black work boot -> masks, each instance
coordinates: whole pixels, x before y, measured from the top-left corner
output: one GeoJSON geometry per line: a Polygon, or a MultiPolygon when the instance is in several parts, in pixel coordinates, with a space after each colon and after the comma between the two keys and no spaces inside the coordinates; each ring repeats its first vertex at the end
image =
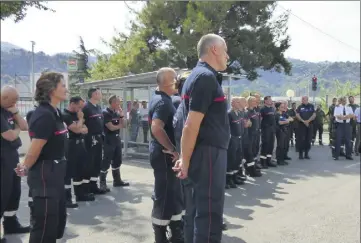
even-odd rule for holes
{"type": "Polygon", "coordinates": [[[74,192],[76,197],[76,201],[79,202],[94,201],[95,199],[94,194],[90,194],[85,192],[85,184],[80,184],[82,185],[74,185],[74,192]]]}
{"type": "Polygon", "coordinates": [[[184,238],[183,225],[182,221],[170,221],[169,227],[171,232],[171,236],[169,240],[170,242],[171,243],[184,243],[184,238]]]}
{"type": "Polygon", "coordinates": [[[230,188],[237,188],[237,187],[233,179],[233,175],[229,175],[229,184],[230,188]]]}
{"type": "Polygon", "coordinates": [[[237,173],[237,177],[242,181],[243,181],[243,182],[247,180],[247,177],[245,169],[243,166],[244,165],[241,165],[237,173]]]}
{"type": "Polygon", "coordinates": [[[20,224],[16,215],[12,216],[4,216],[3,218],[3,222],[4,234],[20,234],[29,233],[30,231],[30,226],[23,226],[20,224]]]}
{"type": "Polygon", "coordinates": [[[292,160],[292,158],[287,155],[285,155],[284,160],[292,160]]]}
{"type": "Polygon", "coordinates": [[[267,162],[268,167],[277,167],[277,164],[273,162],[271,157],[267,157],[266,164],[267,162]]]}
{"type": "Polygon", "coordinates": [[[284,166],[282,165],[287,165],[284,160],[277,160],[277,165],[284,166]]]}
{"type": "Polygon", "coordinates": [[[244,183],[244,181],[240,179],[238,175],[236,174],[238,173],[236,173],[232,175],[232,179],[235,185],[243,185],[244,183]]]}
{"type": "Polygon", "coordinates": [[[303,152],[299,152],[299,159],[302,160],[304,159],[303,152]]]}
{"type": "Polygon", "coordinates": [[[322,146],[324,145],[322,141],[323,140],[319,140],[319,145],[322,146]]]}
{"type": "Polygon", "coordinates": [[[225,189],[230,189],[231,188],[230,185],[230,175],[228,174],[226,174],[226,180],[225,189]]]}
{"type": "Polygon", "coordinates": [[[101,195],[107,193],[107,191],[103,190],[101,190],[98,186],[96,181],[90,181],[89,185],[90,187],[90,192],[94,194],[95,195],[101,195]]]}
{"type": "Polygon", "coordinates": [[[262,175],[261,171],[259,170],[253,165],[246,164],[246,173],[249,174],[250,177],[261,177],[262,175]]]}
{"type": "Polygon", "coordinates": [[[72,197],[71,189],[70,188],[68,189],[69,188],[65,189],[66,197],[66,207],[69,208],[77,208],[78,206],[78,204],[73,202],[72,197]]]}
{"type": "Polygon", "coordinates": [[[87,196],[91,198],[93,197],[95,201],[94,193],[91,192],[91,187],[90,182],[85,183],[84,180],[82,185],[82,187],[81,185],[83,191],[85,195],[89,195],[87,196]]]}
{"type": "Polygon", "coordinates": [[[260,161],[255,159],[255,164],[256,168],[260,170],[261,168],[262,170],[262,166],[260,162],[260,161]]]}
{"type": "Polygon", "coordinates": [[[263,169],[268,169],[268,167],[267,160],[263,158],[261,158],[260,161],[263,169]]]}
{"type": "Polygon", "coordinates": [[[122,181],[120,173],[120,169],[114,169],[116,170],[112,170],[113,182],[113,187],[125,187],[129,186],[129,183],[127,182],[122,181]]]}
{"type": "Polygon", "coordinates": [[[155,239],[155,243],[170,243],[167,238],[167,228],[166,226],[162,226],[153,224],[153,227],[155,239]]]}
{"type": "Polygon", "coordinates": [[[107,174],[107,172],[101,172],[100,175],[100,183],[99,181],[100,186],[100,190],[107,192],[110,192],[110,190],[107,186],[106,180],[107,174]]]}
{"type": "Polygon", "coordinates": [[[311,159],[309,156],[308,151],[306,151],[305,154],[304,158],[307,159],[311,159]]]}
{"type": "Polygon", "coordinates": [[[226,231],[228,229],[227,224],[223,222],[222,225],[222,231],[226,231]]]}

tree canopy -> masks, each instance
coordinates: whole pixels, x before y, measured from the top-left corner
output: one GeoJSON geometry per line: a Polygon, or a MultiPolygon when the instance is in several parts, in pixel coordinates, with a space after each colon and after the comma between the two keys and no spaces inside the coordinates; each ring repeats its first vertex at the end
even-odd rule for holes
{"type": "Polygon", "coordinates": [[[46,6],[46,1],[1,1],[0,6],[0,14],[1,20],[5,20],[6,18],[13,17],[15,22],[18,22],[24,19],[26,15],[26,11],[27,11],[29,7],[34,7],[41,10],[44,10],[55,11],[46,6]]]}
{"type": "Polygon", "coordinates": [[[218,2],[184,1],[148,1],[143,9],[137,15],[136,21],[131,22],[130,34],[120,33],[109,42],[109,46],[112,48],[113,54],[109,56],[100,55],[99,61],[94,67],[91,73],[93,79],[105,78],[149,71],[153,71],[163,66],[170,66],[182,68],[193,68],[198,60],[196,49],[197,43],[203,34],[214,33],[224,37],[227,43],[230,59],[229,72],[246,74],[249,80],[255,80],[258,76],[257,69],[273,70],[290,74],[292,67],[283,54],[290,46],[287,32],[288,12],[274,18],[273,13],[277,2],[240,1],[218,2]]]}

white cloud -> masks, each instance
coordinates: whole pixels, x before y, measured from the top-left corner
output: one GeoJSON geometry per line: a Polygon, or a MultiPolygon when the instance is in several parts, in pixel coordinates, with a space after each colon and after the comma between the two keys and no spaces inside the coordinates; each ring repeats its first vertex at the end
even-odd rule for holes
{"type": "MultiPolygon", "coordinates": [[[[10,19],[1,22],[1,40],[9,42],[27,49],[31,48],[30,40],[36,41],[36,51],[43,51],[49,54],[61,52],[69,52],[78,47],[79,36],[83,37],[87,48],[95,48],[105,51],[109,50],[101,43],[100,38],[110,40],[115,33],[114,28],[123,31],[128,27],[132,16],[123,2],[111,1],[78,2],[73,1],[48,2],[49,6],[55,9],[56,13],[41,11],[34,9],[29,10],[25,19],[16,24],[10,19]]],[[[351,2],[343,1],[336,2],[326,1],[322,2],[308,1],[285,2],[281,1],[280,5],[290,10],[296,15],[338,39],[360,50],[360,1],[351,2]]],[[[360,61],[360,51],[354,50],[321,33],[292,15],[289,21],[289,33],[292,40],[290,49],[286,52],[286,56],[311,61],[360,61]]],[[[141,3],[131,5],[138,9],[141,7],[141,3]]],[[[279,7],[277,11],[285,11],[279,7]]]]}

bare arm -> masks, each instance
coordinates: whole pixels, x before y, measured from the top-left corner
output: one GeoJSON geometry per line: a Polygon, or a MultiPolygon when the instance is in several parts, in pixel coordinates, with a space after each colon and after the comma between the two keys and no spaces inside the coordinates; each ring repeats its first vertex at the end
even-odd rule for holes
{"type": "Polygon", "coordinates": [[[109,122],[104,125],[111,131],[115,131],[118,130],[123,127],[123,122],[122,122],[117,125],[113,125],[112,122],[109,122]]]}
{"type": "Polygon", "coordinates": [[[6,140],[11,142],[16,140],[19,136],[21,129],[16,125],[15,129],[11,130],[8,130],[2,133],[1,134],[2,138],[4,138],[6,140]]]}
{"type": "Polygon", "coordinates": [[[308,121],[310,122],[314,120],[316,117],[316,113],[313,113],[313,114],[308,121]]]}
{"type": "Polygon", "coordinates": [[[174,151],[175,149],[175,147],[170,140],[165,130],[164,129],[164,122],[159,119],[153,119],[151,125],[151,130],[153,135],[156,139],[166,150],[170,151],[174,151]]]}
{"type": "Polygon", "coordinates": [[[290,122],[287,120],[285,121],[280,121],[278,122],[280,126],[281,125],[288,124],[290,122]]]}
{"type": "Polygon", "coordinates": [[[82,133],[84,126],[83,119],[78,120],[80,121],[75,122],[68,126],[68,129],[77,134],[78,134],[82,133]]]}
{"type": "Polygon", "coordinates": [[[18,113],[14,115],[14,118],[19,127],[21,131],[27,131],[28,129],[28,124],[26,120],[22,117],[21,117],[19,113],[18,113]]]}
{"type": "Polygon", "coordinates": [[[197,138],[199,133],[200,125],[204,117],[204,114],[200,112],[190,111],[187,119],[184,126],[182,135],[181,140],[181,156],[184,163],[188,166],[189,166],[190,160],[195,147],[196,141],[197,138]]]}
{"type": "Polygon", "coordinates": [[[40,154],[42,149],[47,142],[47,140],[41,139],[32,139],[29,150],[25,157],[23,164],[29,169],[34,165],[38,158],[40,154]]]}
{"type": "Polygon", "coordinates": [[[296,113],[296,117],[299,121],[304,122],[304,121],[301,117],[299,113],[296,113]]]}

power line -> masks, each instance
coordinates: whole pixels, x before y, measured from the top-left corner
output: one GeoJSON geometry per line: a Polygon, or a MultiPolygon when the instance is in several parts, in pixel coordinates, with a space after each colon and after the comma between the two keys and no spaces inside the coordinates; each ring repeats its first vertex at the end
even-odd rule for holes
{"type": "MultiPolygon", "coordinates": [[[[327,36],[346,46],[359,52],[360,52],[360,50],[346,43],[331,35],[325,32],[319,28],[310,23],[296,15],[290,11],[289,10],[290,14],[292,15],[306,24],[322,33],[327,36]]],[[[286,8],[279,4],[277,5],[279,6],[286,11],[288,11],[286,8]]]]}

